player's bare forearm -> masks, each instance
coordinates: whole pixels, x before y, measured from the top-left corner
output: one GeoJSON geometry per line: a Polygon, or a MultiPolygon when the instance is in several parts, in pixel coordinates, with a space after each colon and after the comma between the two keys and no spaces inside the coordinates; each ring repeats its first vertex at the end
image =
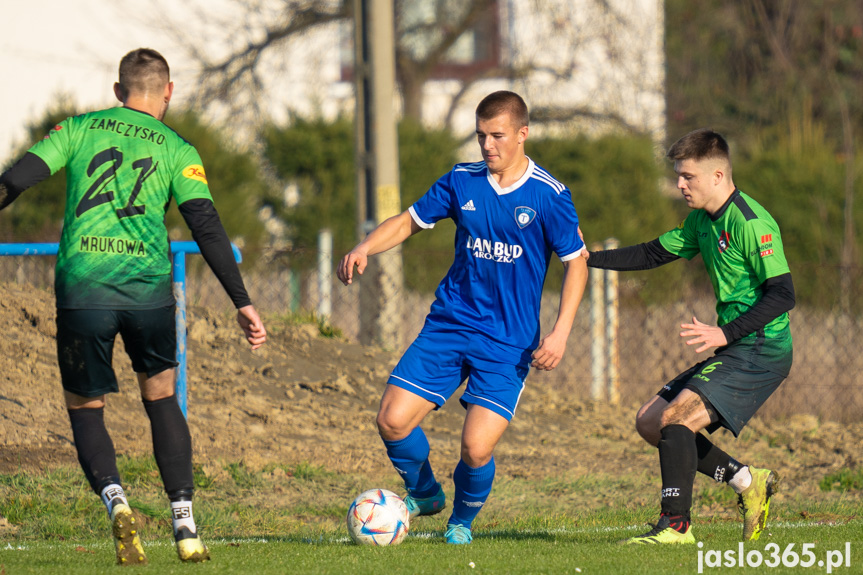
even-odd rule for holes
{"type": "Polygon", "coordinates": [[[400,214],[387,219],[383,222],[364,239],[356,248],[362,248],[367,256],[375,255],[388,250],[400,244],[412,235],[422,229],[414,221],[409,211],[406,210],[400,214]]]}
{"type": "Polygon", "coordinates": [[[553,331],[560,331],[568,335],[570,331],[585,291],[588,275],[588,268],[584,257],[580,256],[563,264],[565,268],[561,292],[561,297],[559,313],[553,331]]]}
{"type": "Polygon", "coordinates": [[[364,272],[368,257],[388,250],[402,243],[409,237],[422,229],[414,221],[408,210],[388,219],[383,222],[342,259],[337,270],[337,276],[344,285],[351,285],[353,278],[354,267],[360,275],[364,272]]]}
{"type": "Polygon", "coordinates": [[[588,275],[586,262],[583,257],[578,257],[563,264],[565,269],[558,317],[552,330],[540,343],[539,347],[532,354],[533,360],[531,366],[541,370],[552,370],[559,364],[565,352],[567,342],[576,314],[584,293],[588,275]]]}

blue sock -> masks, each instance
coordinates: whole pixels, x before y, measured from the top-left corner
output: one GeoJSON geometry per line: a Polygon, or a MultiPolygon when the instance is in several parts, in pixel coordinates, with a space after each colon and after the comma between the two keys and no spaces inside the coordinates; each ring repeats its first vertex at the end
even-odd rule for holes
{"type": "Polygon", "coordinates": [[[395,468],[402,477],[407,491],[412,497],[421,498],[431,497],[437,493],[438,486],[428,459],[430,448],[427,438],[420,427],[416,427],[408,436],[403,439],[394,441],[383,440],[389,457],[395,468]]]}
{"type": "Polygon", "coordinates": [[[470,528],[472,522],[481,509],[491,491],[495,473],[495,462],[493,457],[488,464],[478,468],[472,468],[460,460],[453,474],[453,479],[455,486],[455,492],[453,502],[453,512],[447,524],[459,524],[470,528]]]}

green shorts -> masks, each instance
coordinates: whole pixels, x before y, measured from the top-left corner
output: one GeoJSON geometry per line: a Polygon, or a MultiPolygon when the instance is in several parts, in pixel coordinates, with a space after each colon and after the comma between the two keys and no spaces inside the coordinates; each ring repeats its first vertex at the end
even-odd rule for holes
{"type": "Polygon", "coordinates": [[[131,359],[133,370],[151,377],[163,371],[177,366],[176,355],[175,305],[149,310],[101,310],[57,309],[57,351],[63,389],[71,393],[85,397],[96,397],[119,390],[112,364],[114,341],[118,333],[122,336],[126,352],[131,359]]]}
{"type": "Polygon", "coordinates": [[[699,394],[704,401],[717,412],[719,420],[706,428],[711,433],[720,427],[728,428],[736,437],[751,418],[779,386],[787,376],[787,368],[790,368],[790,358],[784,356],[777,364],[775,370],[770,370],[761,365],[764,361],[753,363],[752,359],[764,360],[764,357],[752,358],[753,346],[729,346],[722,348],[718,348],[714,356],[695,365],[679,375],[661,389],[656,394],[670,403],[683,389],[688,388],[699,394]]]}

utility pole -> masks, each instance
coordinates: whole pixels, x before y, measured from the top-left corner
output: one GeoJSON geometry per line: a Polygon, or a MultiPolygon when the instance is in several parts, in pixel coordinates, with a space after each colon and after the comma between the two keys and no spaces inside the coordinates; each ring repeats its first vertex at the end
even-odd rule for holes
{"type": "MultiPolygon", "coordinates": [[[[381,222],[401,212],[397,134],[394,105],[395,75],[394,17],[392,0],[354,0],[355,40],[356,146],[358,238],[362,239],[381,222]]],[[[366,345],[378,345],[391,349],[400,347],[401,305],[403,286],[403,272],[401,250],[399,246],[369,259],[369,264],[359,284],[360,292],[360,342],[366,345]]]]}

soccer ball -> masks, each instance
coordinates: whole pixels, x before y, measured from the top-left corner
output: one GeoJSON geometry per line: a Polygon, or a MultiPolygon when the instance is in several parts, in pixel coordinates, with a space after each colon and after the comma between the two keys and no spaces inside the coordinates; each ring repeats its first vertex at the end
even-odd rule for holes
{"type": "Polygon", "coordinates": [[[382,546],[399,544],[406,536],[409,528],[409,514],[405,502],[394,493],[385,489],[373,489],[361,493],[350,506],[347,516],[347,524],[348,532],[353,541],[358,544],[382,546]]]}

